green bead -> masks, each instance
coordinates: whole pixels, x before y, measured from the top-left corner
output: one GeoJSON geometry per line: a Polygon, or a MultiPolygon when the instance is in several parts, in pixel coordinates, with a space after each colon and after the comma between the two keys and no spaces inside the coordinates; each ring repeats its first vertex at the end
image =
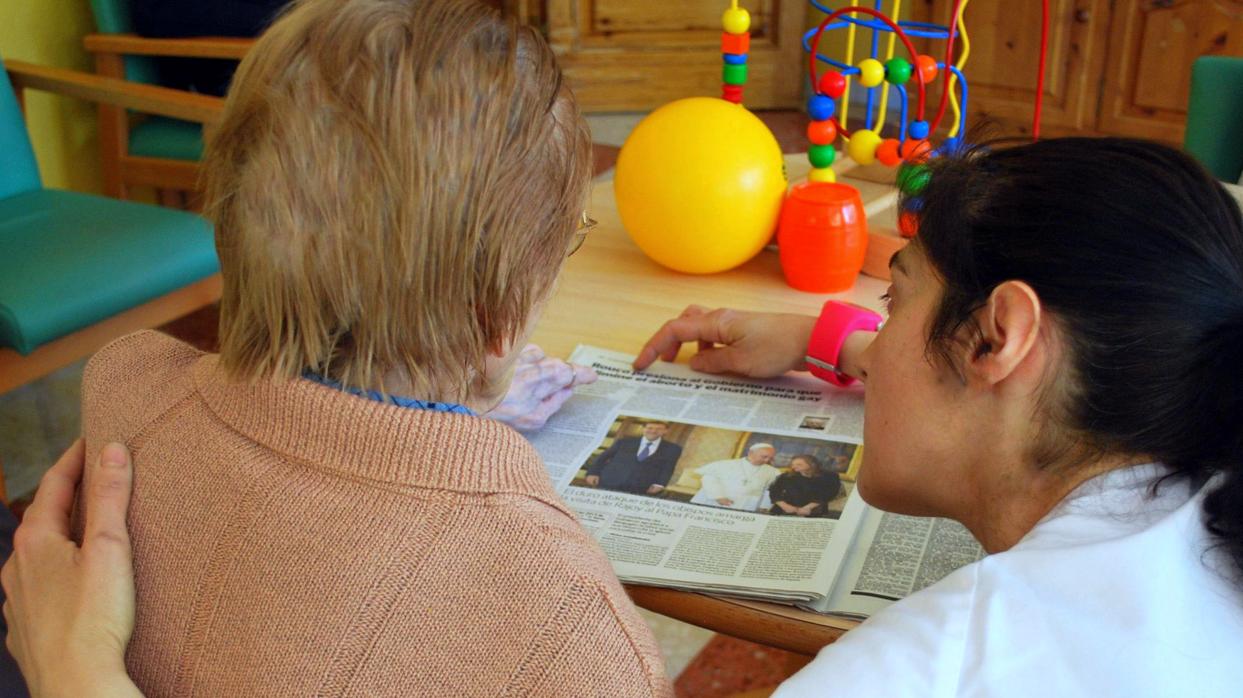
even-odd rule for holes
{"type": "Polygon", "coordinates": [[[744,85],[747,80],[747,64],[725,64],[723,67],[723,83],[730,85],[744,85]]]}
{"type": "Polygon", "coordinates": [[[886,80],[893,85],[903,85],[909,80],[912,74],[912,67],[910,63],[903,59],[898,57],[893,57],[885,63],[886,80]]]}
{"type": "Polygon", "coordinates": [[[836,152],[831,144],[826,144],[822,145],[813,145],[808,148],[808,158],[813,167],[818,168],[826,168],[832,165],[835,159],[836,152]]]}
{"type": "Polygon", "coordinates": [[[916,195],[923,191],[932,176],[925,165],[904,163],[899,168],[896,179],[899,190],[908,195],[916,195]]]}

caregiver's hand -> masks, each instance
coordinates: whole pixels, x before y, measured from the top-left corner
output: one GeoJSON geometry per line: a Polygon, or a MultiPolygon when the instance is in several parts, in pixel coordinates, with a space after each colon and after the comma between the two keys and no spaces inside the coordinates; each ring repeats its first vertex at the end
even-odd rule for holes
{"type": "Polygon", "coordinates": [[[732,373],[753,377],[771,377],[783,375],[790,370],[803,370],[807,348],[817,317],[791,314],[757,313],[726,309],[709,310],[692,304],[677,318],[666,322],[645,345],[638,355],[634,365],[637,370],[644,370],[658,359],[673,362],[683,342],[698,342],[699,350],[690,360],[690,366],[696,370],[709,373],[732,373]]]}
{"type": "Polygon", "coordinates": [[[87,515],[81,548],[69,538],[71,509],[75,490],[83,477],[84,445],[79,439],[44,476],[34,500],[16,532],[13,552],[0,574],[7,598],[2,609],[9,628],[7,645],[26,678],[32,696],[142,696],[125,673],[124,655],[134,624],[134,588],[131,547],[126,526],[126,514],[132,487],[132,467],[128,451],[118,443],[105,446],[90,475],[91,488],[82,494],[87,515]]]}
{"type": "Polygon", "coordinates": [[[589,367],[571,364],[559,359],[547,357],[537,345],[531,344],[524,348],[516,362],[512,382],[503,400],[483,415],[506,423],[518,430],[535,430],[541,428],[546,422],[570,397],[575,386],[592,383],[597,380],[597,374],[589,367]]]}

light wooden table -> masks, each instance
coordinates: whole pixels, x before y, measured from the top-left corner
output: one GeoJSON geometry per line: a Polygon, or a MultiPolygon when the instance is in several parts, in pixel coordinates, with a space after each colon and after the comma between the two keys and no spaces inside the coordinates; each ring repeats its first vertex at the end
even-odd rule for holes
{"type": "MultiPolygon", "coordinates": [[[[610,179],[601,179],[593,189],[589,212],[599,223],[579,252],[568,261],[559,289],[547,307],[532,339],[551,355],[567,357],[579,343],[635,354],[664,321],[677,316],[688,304],[816,315],[825,300],[834,297],[877,309],[888,282],[862,275],[850,291],[832,296],[798,292],[785,284],[776,251],[767,249],[742,267],[716,275],[692,276],[665,269],[648,259],[631,241],[620,224],[610,179]]],[[[857,623],[774,604],[717,598],[695,593],[630,585],[627,590],[638,606],[717,632],[804,654],[812,654],[857,623]]],[[[852,172],[868,179],[841,179],[860,188],[868,208],[893,206],[892,187],[874,182],[892,174],[860,167],[852,172]]],[[[800,177],[806,170],[803,157],[790,156],[786,161],[791,177],[800,177]]],[[[892,210],[870,215],[869,222],[892,223],[892,210]]],[[[692,349],[687,348],[678,358],[684,362],[692,349]]]]}

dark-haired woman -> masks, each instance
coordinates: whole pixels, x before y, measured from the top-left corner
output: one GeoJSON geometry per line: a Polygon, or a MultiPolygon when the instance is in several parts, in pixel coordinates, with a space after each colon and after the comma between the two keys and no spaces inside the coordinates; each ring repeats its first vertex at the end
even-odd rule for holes
{"type": "Polygon", "coordinates": [[[777,477],[769,487],[769,497],[772,503],[769,513],[776,515],[787,515],[805,517],[824,517],[828,515],[828,504],[840,494],[842,488],[840,478],[837,474],[826,469],[814,455],[804,454],[792,457],[788,471],[777,477]]]}
{"type": "Polygon", "coordinates": [[[715,341],[691,360],[692,368],[764,376],[817,365],[830,380],[845,382],[824,364],[866,382],[865,450],[857,486],[865,500],[887,511],[958,519],[992,555],[889,607],[829,647],[774,695],[783,698],[832,694],[856,696],[1243,696],[1243,225],[1237,203],[1190,158],[1165,146],[1122,139],[1065,139],[969,153],[929,163],[930,179],[920,195],[918,237],[894,259],[886,322],[878,335],[851,329],[877,326],[865,313],[829,303],[820,318],[694,310],[664,326],[640,353],[640,368],[683,341],[715,341]],[[782,346],[760,338],[798,337],[782,346]]]}

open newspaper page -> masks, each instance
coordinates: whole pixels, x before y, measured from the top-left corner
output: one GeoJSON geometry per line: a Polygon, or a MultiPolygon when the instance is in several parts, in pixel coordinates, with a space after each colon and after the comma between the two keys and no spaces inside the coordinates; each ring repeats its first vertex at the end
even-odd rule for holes
{"type": "Polygon", "coordinates": [[[558,491],[600,543],[623,581],[806,604],[825,599],[866,510],[857,506],[844,515],[861,458],[862,391],[836,389],[810,378],[789,377],[770,381],[751,381],[699,374],[682,365],[661,363],[642,373],[631,371],[632,356],[580,345],[570,360],[596,368],[601,380],[581,388],[531,441],[544,459],[558,491]]]}
{"type": "Polygon", "coordinates": [[[862,514],[862,523],[851,545],[831,595],[804,607],[824,613],[864,618],[872,615],[891,603],[937,582],[955,570],[983,558],[986,553],[968,530],[958,522],[942,518],[913,517],[885,512],[868,506],[858,497],[846,506],[848,513],[854,516],[857,508],[862,514]]]}

